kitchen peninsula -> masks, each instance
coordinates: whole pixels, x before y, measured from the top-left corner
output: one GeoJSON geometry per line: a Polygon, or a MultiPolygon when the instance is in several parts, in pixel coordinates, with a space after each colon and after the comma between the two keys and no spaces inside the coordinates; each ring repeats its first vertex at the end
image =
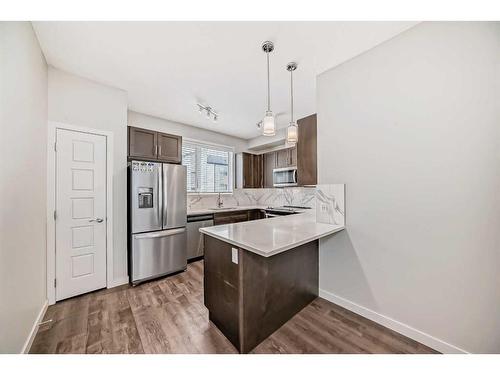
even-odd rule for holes
{"type": "Polygon", "coordinates": [[[205,248],[204,296],[210,319],[241,353],[248,353],[267,337],[318,296],[319,246],[319,239],[344,229],[344,225],[317,223],[314,213],[304,213],[295,215],[210,227],[199,229],[204,234],[205,248]]]}

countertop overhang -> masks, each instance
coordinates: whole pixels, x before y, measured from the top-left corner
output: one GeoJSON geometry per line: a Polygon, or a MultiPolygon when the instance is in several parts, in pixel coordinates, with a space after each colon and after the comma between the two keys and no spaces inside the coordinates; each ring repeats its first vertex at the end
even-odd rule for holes
{"type": "Polygon", "coordinates": [[[332,224],[320,223],[316,222],[316,216],[311,212],[304,213],[258,220],[200,228],[200,232],[204,234],[218,239],[265,257],[269,257],[288,250],[317,239],[327,236],[345,229],[345,226],[332,224]]]}

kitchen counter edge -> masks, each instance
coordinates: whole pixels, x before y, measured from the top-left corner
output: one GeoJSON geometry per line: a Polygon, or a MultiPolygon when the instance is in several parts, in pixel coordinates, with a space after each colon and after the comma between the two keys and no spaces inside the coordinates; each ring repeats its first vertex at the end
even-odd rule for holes
{"type": "MultiPolygon", "coordinates": [[[[330,235],[345,229],[344,225],[329,224],[323,223],[315,223],[319,225],[325,226],[325,230],[320,233],[316,233],[311,235],[305,235],[299,240],[284,244],[283,246],[279,246],[269,251],[257,248],[243,241],[237,241],[231,238],[219,234],[211,230],[212,227],[199,228],[199,231],[204,234],[218,239],[231,244],[235,246],[254,253],[264,257],[269,257],[286,251],[307,243],[330,235]]],[[[266,225],[273,226],[273,221],[278,220],[286,222],[288,220],[296,219],[301,216],[306,221],[312,222],[311,216],[304,213],[305,214],[299,214],[259,220],[259,225],[266,225]]],[[[241,226],[253,222],[242,222],[241,223],[225,224],[216,227],[229,226],[241,226]]]]}

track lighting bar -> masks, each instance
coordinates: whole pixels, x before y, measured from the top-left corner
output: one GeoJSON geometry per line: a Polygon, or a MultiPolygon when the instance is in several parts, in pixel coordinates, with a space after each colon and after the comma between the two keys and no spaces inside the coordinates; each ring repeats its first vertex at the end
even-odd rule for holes
{"type": "Polygon", "coordinates": [[[207,106],[197,103],[199,113],[203,115],[204,113],[208,119],[212,118],[214,122],[217,122],[219,116],[218,113],[209,106],[207,106]]]}

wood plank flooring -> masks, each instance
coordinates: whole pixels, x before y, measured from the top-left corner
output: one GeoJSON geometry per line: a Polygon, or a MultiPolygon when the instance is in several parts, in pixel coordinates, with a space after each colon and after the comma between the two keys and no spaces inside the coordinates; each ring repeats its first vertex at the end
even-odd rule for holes
{"type": "MultiPolygon", "coordinates": [[[[52,319],[52,322],[41,326],[32,345],[30,353],[238,353],[232,345],[208,318],[208,312],[203,303],[203,260],[189,264],[186,272],[134,287],[124,286],[95,292],[63,301],[49,307],[43,321],[52,319]]],[[[319,297],[305,308],[253,350],[253,353],[437,353],[434,350],[327,301],[319,297]]]]}

